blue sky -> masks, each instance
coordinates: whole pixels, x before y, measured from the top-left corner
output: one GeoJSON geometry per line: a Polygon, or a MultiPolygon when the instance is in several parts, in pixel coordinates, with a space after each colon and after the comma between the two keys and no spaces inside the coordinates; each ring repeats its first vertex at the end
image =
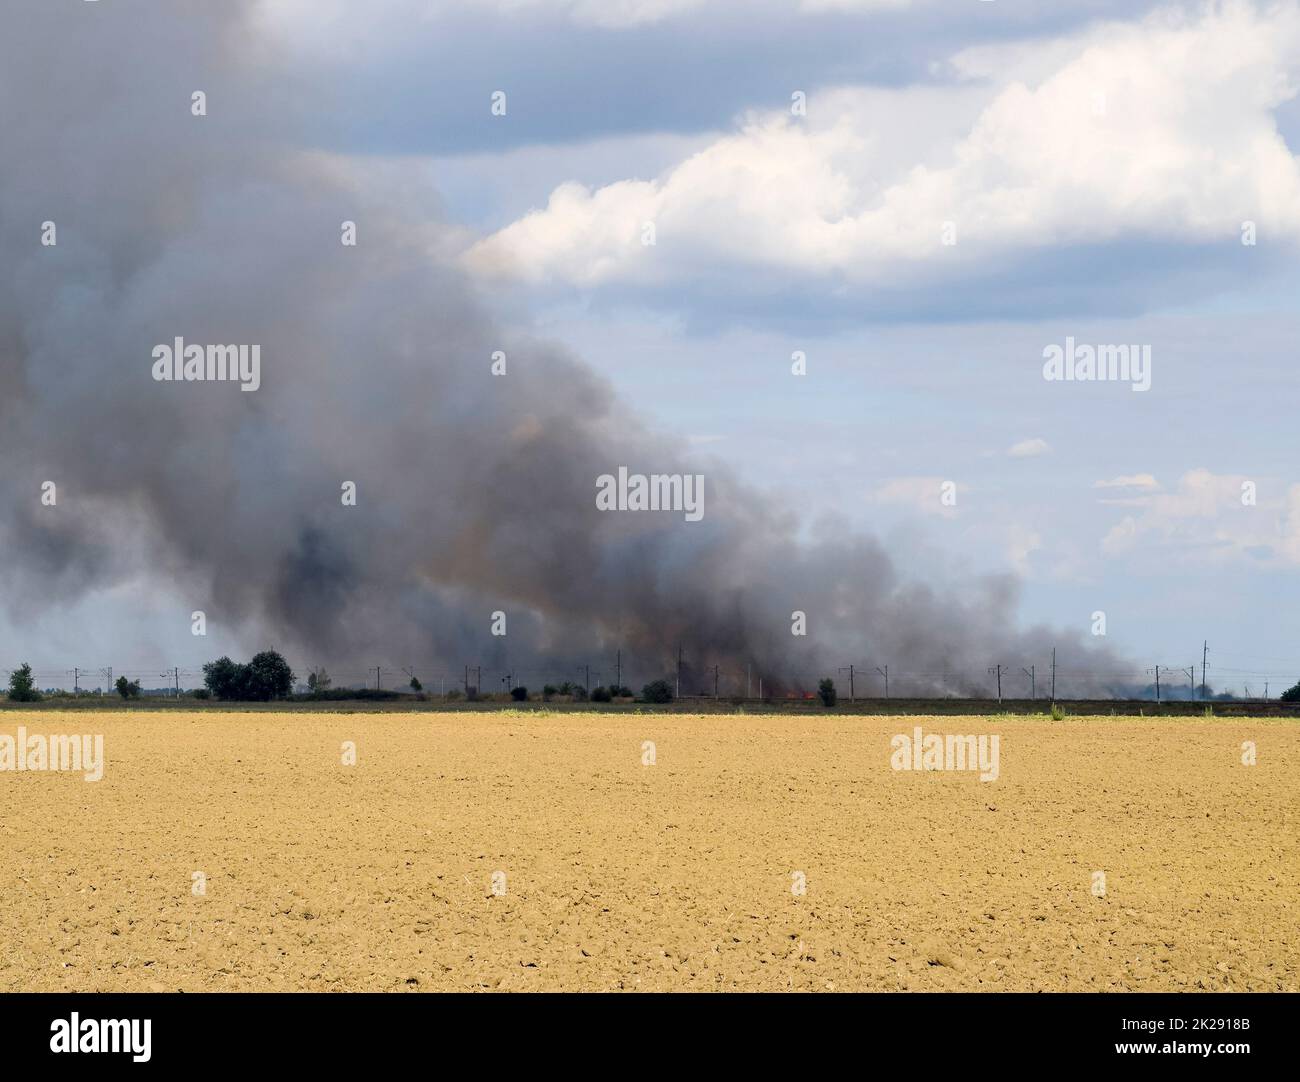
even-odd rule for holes
{"type": "MultiPolygon", "coordinates": [[[[902,570],[920,581],[1008,571],[1022,581],[1021,621],[1090,631],[1095,611],[1107,613],[1107,639],[1122,655],[1164,665],[1189,664],[1210,639],[1211,684],[1276,690],[1300,676],[1300,477],[1296,465],[1296,344],[1300,336],[1300,7],[1295,3],[1012,2],[1004,0],[457,0],[357,5],[334,0],[252,2],[251,36],[231,46],[242,59],[208,86],[215,131],[256,109],[269,138],[316,157],[360,188],[386,189],[452,227],[438,242],[496,319],[580,357],[702,469],[719,462],[798,512],[810,536],[824,515],[881,538],[902,570]],[[1051,382],[1043,377],[1044,349],[1067,341],[1151,349],[1150,390],[1123,381],[1051,382]],[[806,356],[806,375],[791,374],[793,354],[806,356]],[[505,92],[504,116],[490,110],[494,92],[505,92]]],[[[83,602],[84,621],[34,624],[48,656],[112,646],[122,585],[83,602]]],[[[142,602],[138,626],[149,625],[169,601],[142,602]]]]}
{"type": "MultiPolygon", "coordinates": [[[[704,460],[721,459],[807,513],[833,513],[883,537],[909,572],[1011,569],[1024,580],[1023,619],[1089,627],[1093,611],[1106,611],[1109,638],[1125,652],[1169,664],[1189,663],[1207,637],[1229,684],[1268,669],[1274,686],[1300,664],[1300,481],[1295,468],[1296,244],[1300,230],[1295,81],[1300,70],[1295,4],[970,3],[621,4],[602,26],[585,4],[467,4],[414,30],[395,9],[365,30],[366,47],[348,58],[298,38],[309,63],[332,67],[359,114],[399,93],[388,122],[346,129],[345,141],[426,176],[466,235],[488,293],[520,302],[533,328],[570,347],[704,460]],[[1042,378],[1042,349],[1071,335],[1079,342],[1150,344],[1154,363],[1150,392],[1115,384],[1051,384],[1042,378]],[[421,97],[466,96],[463,125],[425,129],[407,124],[421,97]],[[949,252],[919,239],[952,218],[959,238],[949,252]],[[628,241],[645,219],[659,226],[651,252],[628,241]],[[945,478],[958,484],[957,507],[940,507],[935,486],[945,478]],[[505,88],[507,116],[489,117],[487,96],[505,88]],[[792,91],[807,93],[807,116],[788,115],[792,91]],[[789,374],[793,350],[808,355],[808,376],[789,374]],[[1240,243],[1244,220],[1256,222],[1256,244],[1240,243]],[[1241,505],[1244,481],[1256,483],[1256,505],[1241,505]]],[[[286,34],[308,15],[283,11],[286,34]]]]}

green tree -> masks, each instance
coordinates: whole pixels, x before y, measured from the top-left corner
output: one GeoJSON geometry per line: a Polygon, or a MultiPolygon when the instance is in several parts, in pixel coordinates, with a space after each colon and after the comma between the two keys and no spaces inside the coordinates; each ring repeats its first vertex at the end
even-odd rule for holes
{"type": "Polygon", "coordinates": [[[1284,702],[1300,702],[1300,681],[1297,684],[1283,692],[1280,696],[1280,700],[1284,702]]]}
{"type": "Polygon", "coordinates": [[[270,650],[257,653],[246,666],[243,693],[243,697],[256,701],[266,701],[288,697],[292,691],[295,676],[286,660],[276,651],[270,650]]]}
{"type": "Polygon", "coordinates": [[[29,663],[24,663],[11,672],[10,676],[8,696],[10,701],[19,702],[36,702],[42,699],[41,693],[36,689],[31,667],[29,663]]]}
{"type": "Polygon", "coordinates": [[[141,691],[141,684],[137,681],[130,681],[124,676],[119,676],[115,682],[115,688],[123,700],[137,697],[141,691]]]}
{"type": "Polygon", "coordinates": [[[835,706],[837,701],[837,694],[834,682],[831,678],[824,678],[819,682],[818,692],[818,696],[825,707],[830,708],[835,706]]]}
{"type": "Polygon", "coordinates": [[[409,687],[414,691],[418,693],[423,691],[423,686],[420,680],[416,677],[412,676],[409,687]]]}
{"type": "Polygon", "coordinates": [[[236,700],[242,698],[243,687],[245,680],[245,666],[232,661],[229,657],[225,656],[203,666],[204,680],[206,687],[219,700],[236,700]]]}

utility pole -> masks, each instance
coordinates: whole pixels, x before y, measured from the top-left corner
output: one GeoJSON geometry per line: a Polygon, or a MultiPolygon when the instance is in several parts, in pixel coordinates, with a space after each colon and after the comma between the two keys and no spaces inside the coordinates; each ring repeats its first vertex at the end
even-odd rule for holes
{"type": "Polygon", "coordinates": [[[1208,651],[1208,640],[1203,640],[1202,678],[1201,693],[1201,698],[1204,700],[1207,696],[1206,670],[1206,666],[1208,651]]]}
{"type": "Polygon", "coordinates": [[[178,667],[174,667],[173,672],[174,677],[176,698],[179,699],[180,695],[179,686],[179,671],[178,667]]]}
{"type": "MultiPolygon", "coordinates": [[[[1157,664],[1154,669],[1155,679],[1155,684],[1156,702],[1159,704],[1160,700],[1159,665],[1157,664]]],[[[1152,672],[1154,670],[1147,670],[1148,672],[1152,672]]]]}
{"type": "Polygon", "coordinates": [[[74,675],[74,696],[79,694],[79,669],[75,666],[73,671],[74,675]]]}
{"type": "Polygon", "coordinates": [[[476,687],[475,685],[476,694],[482,694],[481,671],[481,666],[477,666],[476,669],[476,687]]]}
{"type": "Polygon", "coordinates": [[[382,666],[376,666],[376,689],[379,690],[380,688],[380,678],[381,670],[382,666]]]}
{"type": "Polygon", "coordinates": [[[747,662],[746,671],[746,699],[750,699],[752,690],[751,677],[751,664],[747,662]]]}
{"type": "Polygon", "coordinates": [[[714,695],[715,701],[718,697],[719,667],[715,664],[714,668],[715,672],[715,688],[714,695]]]}
{"type": "Polygon", "coordinates": [[[991,674],[996,673],[997,679],[997,700],[999,704],[1002,702],[1001,679],[1001,666],[999,662],[995,667],[990,667],[987,671],[991,674]]]}
{"type": "Polygon", "coordinates": [[[876,667],[876,671],[884,677],[884,683],[885,699],[889,698],[888,667],[887,663],[883,668],[879,667],[876,667]]]}
{"type": "Polygon", "coordinates": [[[106,681],[105,690],[111,690],[113,685],[112,667],[110,666],[100,670],[101,674],[105,677],[106,681]]]}
{"type": "Polygon", "coordinates": [[[584,668],[584,691],[590,693],[590,669],[589,665],[585,665],[584,668]]]}
{"type": "Polygon", "coordinates": [[[465,665],[464,672],[464,689],[466,697],[468,698],[469,691],[468,678],[468,665],[465,665]]]}
{"type": "Polygon", "coordinates": [[[1195,684],[1194,680],[1195,672],[1195,665],[1194,661],[1190,669],[1181,670],[1188,674],[1189,678],[1189,699],[1195,699],[1195,684]]]}
{"type": "Polygon", "coordinates": [[[1052,652],[1051,675],[1051,699],[1054,704],[1056,700],[1056,648],[1053,647],[1052,652]]]}
{"type": "Polygon", "coordinates": [[[621,680],[621,649],[617,650],[616,669],[616,683],[615,692],[622,687],[621,680]]]}
{"type": "Polygon", "coordinates": [[[676,690],[675,697],[680,699],[680,687],[682,663],[682,647],[679,640],[677,655],[676,680],[676,690]]]}
{"type": "Polygon", "coordinates": [[[855,684],[854,680],[855,674],[855,667],[852,663],[849,667],[840,667],[838,671],[842,673],[846,668],[849,674],[850,686],[850,702],[855,701],[855,695],[854,690],[855,684]]]}
{"type": "Polygon", "coordinates": [[[1036,700],[1036,689],[1035,666],[1031,665],[1030,669],[1024,669],[1022,666],[1022,671],[1031,677],[1031,700],[1036,700]]]}

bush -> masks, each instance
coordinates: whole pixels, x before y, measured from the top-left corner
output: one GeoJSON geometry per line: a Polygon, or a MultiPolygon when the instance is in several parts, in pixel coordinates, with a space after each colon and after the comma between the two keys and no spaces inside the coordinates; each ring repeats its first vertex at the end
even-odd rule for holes
{"type": "Polygon", "coordinates": [[[614,698],[633,698],[634,694],[630,688],[626,686],[615,687],[611,686],[610,690],[611,694],[614,698]]]}
{"type": "Polygon", "coordinates": [[[828,708],[835,707],[837,700],[837,695],[834,682],[831,678],[824,678],[819,682],[818,692],[818,696],[824,707],[828,708]]]}
{"type": "Polygon", "coordinates": [[[1065,712],[1058,704],[1054,703],[1051,706],[1050,715],[1053,721],[1062,721],[1065,717],[1065,712]]]}
{"type": "Polygon", "coordinates": [[[558,689],[553,684],[545,684],[542,693],[544,701],[550,701],[552,697],[558,693],[558,689]]]}
{"type": "Polygon", "coordinates": [[[412,676],[409,686],[414,692],[418,693],[423,691],[422,683],[416,677],[412,676]]]}
{"type": "Polygon", "coordinates": [[[591,692],[590,699],[594,702],[607,703],[611,702],[613,697],[608,689],[603,686],[595,687],[591,692]]]}
{"type": "Polygon", "coordinates": [[[527,701],[528,693],[526,686],[518,686],[511,689],[510,694],[513,700],[517,702],[527,701]]]}
{"type": "Polygon", "coordinates": [[[35,687],[30,664],[24,663],[10,674],[8,697],[10,701],[19,702],[36,702],[41,701],[42,695],[35,687]]]}
{"type": "Polygon", "coordinates": [[[199,700],[209,700],[211,697],[211,692],[206,688],[200,688],[191,692],[192,697],[199,700]]]}
{"type": "Polygon", "coordinates": [[[673,687],[667,680],[659,679],[645,685],[642,690],[642,700],[647,703],[667,704],[673,701],[674,697],[673,687]]]}
{"type": "Polygon", "coordinates": [[[405,698],[405,693],[389,689],[363,688],[333,688],[322,691],[288,696],[289,700],[295,702],[322,701],[389,701],[405,698]]]}
{"type": "Polygon", "coordinates": [[[119,676],[115,682],[115,688],[123,700],[134,698],[139,696],[142,687],[138,681],[128,681],[125,676],[119,676]]]}
{"type": "Polygon", "coordinates": [[[309,673],[307,680],[307,686],[310,692],[319,692],[328,690],[331,687],[332,679],[323,667],[309,673]]]}
{"type": "Polygon", "coordinates": [[[1281,693],[1280,697],[1280,701],[1285,702],[1300,702],[1300,681],[1296,685],[1281,693]]]}
{"type": "MultiPolygon", "coordinates": [[[[278,652],[273,650],[257,653],[246,666],[224,657],[203,666],[205,684],[210,692],[220,700],[266,701],[287,698],[292,694],[294,676],[287,662],[278,652]]],[[[327,694],[328,675],[322,688],[321,673],[315,673],[315,694],[327,694]]],[[[314,686],[309,676],[309,687],[314,686]]]]}

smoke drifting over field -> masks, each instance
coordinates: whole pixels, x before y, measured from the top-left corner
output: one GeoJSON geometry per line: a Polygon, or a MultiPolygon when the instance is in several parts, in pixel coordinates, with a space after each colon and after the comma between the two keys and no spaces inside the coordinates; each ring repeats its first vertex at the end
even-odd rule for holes
{"type": "MultiPolygon", "coordinates": [[[[411,168],[336,160],[286,138],[286,116],[311,107],[313,92],[260,47],[251,9],[229,4],[32,4],[0,45],[0,246],[0,493],[9,606],[56,604],[150,568],[177,584],[176,636],[188,635],[190,609],[206,611],[210,627],[238,627],[251,648],[268,643],[325,663],[374,657],[561,668],[622,647],[630,681],[666,674],[682,641],[695,668],[752,669],[771,687],[805,685],[817,665],[883,662],[917,674],[898,693],[982,691],[988,664],[1045,664],[1053,645],[1070,648],[1072,669],[1113,670],[1119,663],[1075,636],[1016,627],[1016,584],[1005,577],[936,588],[901,581],[879,543],[829,524],[807,545],[794,510],[638,426],[635,409],[562,347],[506,332],[453,262],[461,242],[411,168]],[[705,473],[705,517],[597,511],[596,479],[623,466],[646,473],[705,473]],[[181,336],[188,342],[261,345],[261,387],[250,395],[233,383],[155,382],[150,351],[181,336]],[[191,116],[191,92],[206,91],[209,116],[191,116]],[[357,246],[340,245],[340,223],[357,222],[357,246]],[[807,637],[791,636],[792,611],[807,613],[807,637]],[[507,613],[508,635],[489,634],[494,610],[507,613]],[[40,245],[42,222],[57,224],[57,246],[40,245]],[[509,374],[491,375],[491,355],[504,350],[509,374]],[[41,485],[57,484],[57,506],[42,506],[41,485]],[[344,482],[356,483],[356,507],[340,502],[344,482]]],[[[1105,693],[1104,682],[1060,681],[1061,694],[1105,693]]]]}

